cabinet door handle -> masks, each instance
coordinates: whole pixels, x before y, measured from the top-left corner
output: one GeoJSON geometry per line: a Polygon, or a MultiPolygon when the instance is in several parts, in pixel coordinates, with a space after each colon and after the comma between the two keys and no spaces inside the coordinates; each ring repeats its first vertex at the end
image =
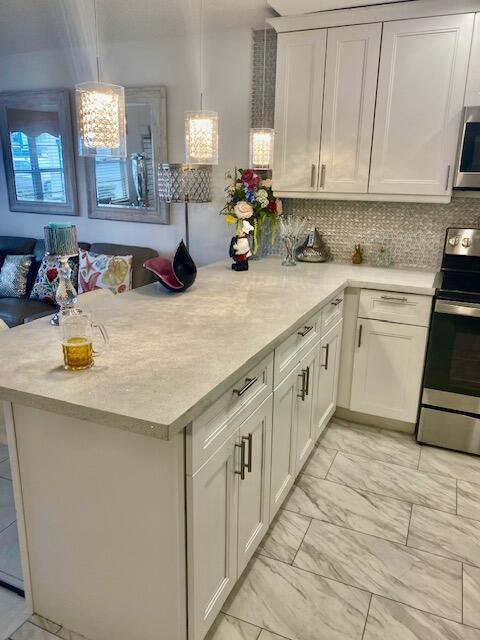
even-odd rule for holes
{"type": "Polygon", "coordinates": [[[325,360],[322,366],[325,370],[328,370],[329,358],[329,344],[326,345],[322,348],[325,349],[325,360]]]}
{"type": "Polygon", "coordinates": [[[248,450],[248,454],[246,466],[248,472],[251,473],[252,471],[253,441],[253,435],[254,434],[250,433],[246,436],[243,436],[242,439],[243,442],[248,442],[249,447],[248,450]]]}
{"type": "Polygon", "coordinates": [[[324,188],[325,187],[326,171],[326,165],[322,163],[321,167],[320,184],[320,188],[324,188]]]}
{"type": "Polygon", "coordinates": [[[336,307],[337,306],[342,303],[342,298],[338,298],[336,299],[330,303],[332,305],[336,307]]]}
{"type": "Polygon", "coordinates": [[[305,337],[309,332],[313,330],[313,326],[305,326],[303,330],[297,332],[301,337],[305,337]]]}
{"type": "Polygon", "coordinates": [[[363,326],[361,323],[359,327],[358,344],[358,348],[362,347],[361,346],[362,338],[363,326]]]}
{"type": "Polygon", "coordinates": [[[302,401],[305,401],[306,393],[306,370],[302,370],[302,372],[297,376],[302,378],[302,386],[299,394],[297,394],[297,397],[301,398],[302,401]]]}
{"type": "Polygon", "coordinates": [[[240,389],[233,389],[233,394],[235,394],[239,396],[240,397],[241,396],[250,388],[257,382],[258,378],[256,377],[254,378],[246,378],[245,381],[245,386],[240,389]]]}
{"type": "Polygon", "coordinates": [[[307,396],[309,395],[310,377],[310,367],[308,366],[306,370],[306,388],[305,395],[307,396]]]}
{"type": "Polygon", "coordinates": [[[311,167],[311,180],[310,185],[312,189],[315,187],[316,169],[316,164],[312,164],[311,167]]]}
{"type": "Polygon", "coordinates": [[[390,302],[407,303],[409,298],[405,297],[399,297],[383,295],[382,294],[381,299],[385,301],[390,302]]]}
{"type": "Polygon", "coordinates": [[[448,165],[447,169],[446,182],[445,187],[445,191],[448,191],[449,187],[449,183],[451,170],[451,165],[448,165]]]}
{"type": "Polygon", "coordinates": [[[236,443],[235,446],[236,447],[240,448],[241,452],[240,469],[239,471],[235,471],[235,474],[240,475],[241,480],[245,480],[245,470],[246,466],[245,461],[245,439],[244,441],[243,438],[241,443],[236,443]]]}

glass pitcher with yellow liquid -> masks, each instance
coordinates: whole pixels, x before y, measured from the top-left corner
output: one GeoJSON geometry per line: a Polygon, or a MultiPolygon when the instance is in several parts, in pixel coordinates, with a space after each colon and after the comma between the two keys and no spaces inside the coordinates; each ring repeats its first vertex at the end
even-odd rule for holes
{"type": "Polygon", "coordinates": [[[60,315],[60,325],[62,333],[62,345],[65,369],[74,371],[87,369],[93,366],[94,362],[94,357],[103,353],[108,349],[109,339],[106,329],[102,324],[94,323],[89,313],[83,312],[75,315],[63,314],[60,315]]]}

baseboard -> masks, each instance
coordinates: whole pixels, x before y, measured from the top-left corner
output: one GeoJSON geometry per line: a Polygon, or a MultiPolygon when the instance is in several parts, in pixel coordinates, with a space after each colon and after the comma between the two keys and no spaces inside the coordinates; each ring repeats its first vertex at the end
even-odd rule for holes
{"type": "Polygon", "coordinates": [[[415,433],[416,424],[374,416],[353,411],[338,406],[333,417],[360,424],[411,434],[415,433]]]}

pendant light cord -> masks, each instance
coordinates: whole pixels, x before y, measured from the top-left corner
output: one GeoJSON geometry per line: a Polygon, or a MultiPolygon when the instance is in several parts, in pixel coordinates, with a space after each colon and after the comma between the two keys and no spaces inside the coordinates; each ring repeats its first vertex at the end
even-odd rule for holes
{"type": "Polygon", "coordinates": [[[203,109],[203,104],[204,82],[204,0],[200,0],[200,54],[199,58],[200,62],[200,111],[204,110],[203,109]]]}
{"type": "Polygon", "coordinates": [[[98,30],[97,9],[97,5],[96,0],[93,0],[94,18],[95,39],[96,45],[96,60],[97,82],[101,83],[100,82],[100,64],[99,43],[98,30]]]}
{"type": "Polygon", "coordinates": [[[262,90],[262,126],[265,127],[265,93],[266,71],[266,46],[267,28],[267,24],[265,20],[264,32],[263,61],[263,67],[262,90]]]}

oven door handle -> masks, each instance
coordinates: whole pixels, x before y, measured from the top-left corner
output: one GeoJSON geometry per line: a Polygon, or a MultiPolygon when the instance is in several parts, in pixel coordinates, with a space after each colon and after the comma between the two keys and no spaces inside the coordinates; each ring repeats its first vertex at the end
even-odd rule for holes
{"type": "Polygon", "coordinates": [[[452,315],[475,317],[480,317],[480,305],[468,303],[442,300],[437,300],[435,306],[435,313],[440,313],[452,315]]]}

